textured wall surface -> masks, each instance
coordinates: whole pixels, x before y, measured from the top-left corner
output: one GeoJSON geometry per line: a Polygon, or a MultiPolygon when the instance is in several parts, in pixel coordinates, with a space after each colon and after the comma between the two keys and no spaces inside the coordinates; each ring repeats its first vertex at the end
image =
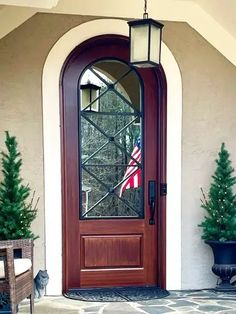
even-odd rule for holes
{"type": "MultiPolygon", "coordinates": [[[[203,212],[200,207],[200,187],[208,189],[211,176],[215,167],[214,161],[222,141],[226,142],[226,147],[230,150],[233,163],[236,168],[236,148],[234,134],[236,134],[236,91],[235,87],[236,77],[236,68],[198,34],[185,23],[179,23],[165,22],[164,41],[170,49],[178,62],[182,74],[183,86],[183,115],[182,166],[182,288],[201,288],[214,285],[215,277],[211,274],[210,267],[212,260],[211,252],[205,244],[200,240],[200,231],[197,225],[203,216],[203,212]]],[[[42,115],[41,80],[43,65],[49,51],[55,42],[67,31],[77,25],[91,19],[90,17],[43,14],[37,14],[14,31],[0,41],[0,148],[3,148],[4,130],[9,130],[17,136],[23,159],[23,169],[22,174],[25,180],[40,197],[38,217],[33,226],[34,230],[40,237],[35,243],[35,269],[44,268],[44,249],[45,245],[44,232],[43,160],[43,136],[42,115]]]]}
{"type": "Polygon", "coordinates": [[[200,231],[198,227],[204,213],[200,206],[200,186],[207,192],[211,181],[211,176],[215,170],[216,165],[214,161],[217,157],[221,143],[225,142],[227,148],[231,154],[231,160],[236,169],[236,142],[235,138],[236,130],[236,68],[215,49],[210,45],[194,30],[182,23],[169,23],[165,29],[165,40],[175,57],[182,73],[183,93],[182,143],[182,288],[201,288],[214,286],[217,278],[211,273],[210,266],[213,261],[211,250],[200,238],[200,231]]]}
{"type": "Polygon", "coordinates": [[[22,175],[26,184],[29,183],[31,188],[36,191],[36,195],[40,197],[38,216],[33,225],[34,232],[40,236],[35,242],[35,272],[44,267],[45,262],[44,211],[43,178],[43,137],[42,114],[41,85],[41,81],[43,66],[48,53],[50,49],[60,36],[61,36],[69,29],[88,20],[87,17],[41,14],[37,14],[14,31],[0,40],[0,149],[4,148],[4,130],[9,130],[13,136],[16,134],[23,160],[22,175]]]}

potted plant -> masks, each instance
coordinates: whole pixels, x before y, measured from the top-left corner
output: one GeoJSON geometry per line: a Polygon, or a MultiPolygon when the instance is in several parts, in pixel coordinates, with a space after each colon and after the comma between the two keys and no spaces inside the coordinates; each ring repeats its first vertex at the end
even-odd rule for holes
{"type": "MultiPolygon", "coordinates": [[[[14,258],[24,258],[20,260],[17,260],[17,264],[21,263],[21,265],[25,262],[22,260],[27,258],[32,260],[33,254],[33,240],[37,238],[31,230],[31,224],[36,217],[38,200],[34,202],[34,193],[30,200],[30,190],[29,185],[24,185],[20,176],[20,174],[22,163],[21,155],[17,149],[17,142],[15,137],[6,132],[6,140],[5,138],[6,151],[1,152],[2,177],[0,174],[0,244],[1,248],[6,247],[12,247],[12,257],[14,253],[14,258]]],[[[9,279],[0,294],[0,313],[5,313],[13,309],[15,302],[20,300],[21,296],[25,297],[30,295],[31,305],[31,309],[33,305],[33,264],[23,275],[16,277],[19,279],[14,281],[9,279]],[[20,292],[16,289],[21,289],[21,294],[20,292]]],[[[4,263],[5,275],[11,262],[5,265],[6,261],[4,263]]],[[[11,276],[8,273],[7,277],[11,276]]]]}
{"type": "Polygon", "coordinates": [[[236,178],[233,174],[234,170],[231,165],[231,162],[229,158],[229,154],[225,147],[225,143],[222,143],[221,148],[216,161],[217,166],[214,174],[212,177],[213,181],[211,184],[208,196],[207,198],[202,189],[201,189],[203,198],[201,200],[201,207],[206,210],[207,214],[202,222],[199,226],[202,227],[202,239],[212,248],[214,257],[214,264],[212,268],[213,273],[221,279],[216,288],[217,290],[226,291],[236,290],[236,288],[231,281],[232,277],[236,274],[236,196],[233,191],[233,187],[236,182],[236,178]]]}

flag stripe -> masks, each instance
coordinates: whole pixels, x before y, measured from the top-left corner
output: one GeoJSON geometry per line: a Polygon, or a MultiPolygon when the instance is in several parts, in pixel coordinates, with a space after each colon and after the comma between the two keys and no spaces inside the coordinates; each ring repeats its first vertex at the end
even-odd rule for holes
{"type": "Polygon", "coordinates": [[[124,190],[134,188],[141,186],[141,170],[139,167],[139,163],[141,163],[141,157],[140,140],[138,140],[135,146],[131,155],[132,157],[130,160],[125,173],[124,176],[125,181],[122,184],[120,190],[120,197],[121,197],[124,190]]]}

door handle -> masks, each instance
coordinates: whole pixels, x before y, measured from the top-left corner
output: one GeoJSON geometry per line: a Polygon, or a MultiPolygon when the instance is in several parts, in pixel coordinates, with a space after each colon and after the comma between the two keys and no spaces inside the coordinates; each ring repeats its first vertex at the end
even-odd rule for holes
{"type": "Polygon", "coordinates": [[[155,217],[156,201],[156,181],[149,181],[148,184],[148,201],[150,209],[150,216],[149,223],[150,225],[154,225],[155,224],[155,220],[154,215],[155,217]]]}

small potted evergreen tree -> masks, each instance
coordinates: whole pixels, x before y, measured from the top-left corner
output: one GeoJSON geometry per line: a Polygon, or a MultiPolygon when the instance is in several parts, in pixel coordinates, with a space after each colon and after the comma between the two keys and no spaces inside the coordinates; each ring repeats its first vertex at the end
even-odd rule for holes
{"type": "MultiPolygon", "coordinates": [[[[17,142],[15,136],[10,136],[9,132],[6,132],[6,138],[5,140],[6,150],[1,152],[1,156],[2,176],[0,173],[0,246],[4,247],[8,246],[12,246],[13,250],[14,258],[28,258],[29,249],[31,252],[31,259],[33,255],[33,240],[37,238],[31,230],[31,224],[36,217],[38,200],[34,203],[34,193],[30,200],[30,190],[29,186],[22,183],[23,180],[20,176],[22,161],[20,153],[17,149],[17,142]],[[26,251],[26,246],[28,247],[26,251]]],[[[14,300],[13,295],[7,293],[4,291],[0,293],[0,313],[10,313],[11,306],[13,306],[12,300],[10,306],[10,299],[14,300]]],[[[26,280],[22,289],[24,290],[26,285],[28,285],[28,281],[26,280]]],[[[30,274],[32,273],[32,281],[33,279],[33,269],[30,274]]],[[[29,290],[28,286],[25,292],[29,290]]]]}
{"type": "Polygon", "coordinates": [[[233,187],[236,182],[236,178],[233,174],[234,170],[231,165],[231,162],[229,158],[229,154],[225,147],[225,143],[222,143],[220,151],[218,155],[219,157],[216,161],[217,166],[214,175],[212,176],[213,180],[210,187],[208,197],[202,192],[201,207],[205,209],[207,213],[203,221],[199,226],[202,227],[203,232],[202,237],[208,245],[212,248],[214,257],[214,264],[212,268],[213,273],[217,275],[221,279],[216,288],[217,290],[226,291],[236,290],[236,288],[231,281],[232,277],[236,274],[236,196],[233,191],[233,187]]]}
{"type": "Polygon", "coordinates": [[[1,151],[1,157],[2,173],[3,177],[0,183],[0,240],[32,239],[35,239],[36,237],[31,230],[31,224],[36,217],[37,209],[36,211],[38,200],[37,200],[34,206],[34,192],[32,199],[28,201],[30,194],[30,189],[28,185],[23,185],[20,175],[22,160],[20,156],[20,152],[17,149],[17,142],[15,137],[9,135],[9,132],[6,132],[6,136],[5,143],[7,152],[1,151]]]}

